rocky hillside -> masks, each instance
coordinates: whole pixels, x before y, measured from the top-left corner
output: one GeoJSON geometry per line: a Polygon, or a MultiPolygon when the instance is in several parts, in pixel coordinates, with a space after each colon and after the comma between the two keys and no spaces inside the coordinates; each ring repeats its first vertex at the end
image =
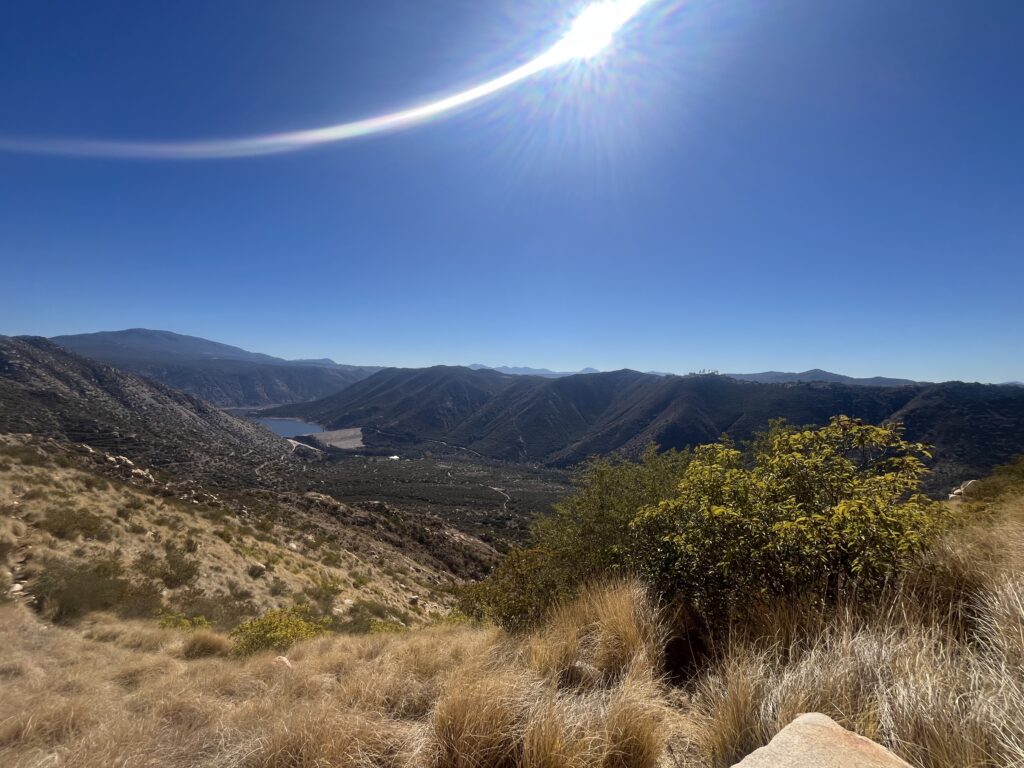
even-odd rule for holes
{"type": "Polygon", "coordinates": [[[252,422],[230,416],[202,400],[166,386],[75,355],[46,339],[0,337],[0,433],[27,433],[82,443],[139,461],[151,467],[187,474],[235,487],[260,476],[262,468],[287,461],[292,446],[252,422]]]}
{"type": "Polygon", "coordinates": [[[223,407],[261,406],[314,400],[340,391],[349,385],[376,372],[380,368],[340,365],[330,360],[290,361],[191,336],[145,329],[130,330],[54,337],[50,340],[82,356],[155,380],[223,407]]]}
{"type": "Polygon", "coordinates": [[[496,557],[492,549],[452,530],[435,518],[407,515],[378,503],[344,504],[322,493],[233,492],[159,479],[143,465],[87,446],[24,436],[0,435],[0,588],[52,618],[64,621],[91,610],[125,610],[146,617],[159,610],[187,616],[200,615],[226,629],[251,615],[307,601],[342,626],[362,627],[373,618],[409,625],[447,612],[450,588],[462,576],[481,575],[496,557]]]}

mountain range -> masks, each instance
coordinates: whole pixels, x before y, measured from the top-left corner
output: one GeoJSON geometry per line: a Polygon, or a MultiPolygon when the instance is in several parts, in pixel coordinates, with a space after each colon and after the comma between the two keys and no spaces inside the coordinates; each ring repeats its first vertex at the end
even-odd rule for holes
{"type": "Polygon", "coordinates": [[[885,387],[908,386],[920,383],[912,380],[883,377],[856,378],[819,369],[814,369],[797,373],[772,371],[749,374],[723,374],[728,377],[739,380],[765,383],[829,382],[857,386],[885,387]]]}
{"type": "MultiPolygon", "coordinates": [[[[814,369],[801,372],[787,372],[771,371],[756,373],[728,373],[723,375],[733,379],[766,383],[827,382],[864,386],[905,386],[919,383],[914,380],[883,377],[856,378],[819,369],[814,369]]],[[[501,366],[497,367],[473,364],[467,367],[473,370],[492,370],[513,375],[539,376],[549,378],[559,378],[579,374],[600,373],[597,369],[587,368],[574,372],[559,372],[544,368],[517,367],[501,366]]],[[[647,371],[648,375],[671,376],[676,374],[658,371],[647,371]]]]}
{"type": "Polygon", "coordinates": [[[289,445],[253,422],[232,417],[204,400],[156,382],[74,354],[47,339],[30,337],[0,337],[0,433],[22,433],[85,444],[160,469],[181,470],[192,476],[234,486],[248,482],[260,474],[260,467],[281,461],[289,452],[289,445]]]}
{"type": "MultiPolygon", "coordinates": [[[[52,341],[78,354],[160,382],[202,398],[220,407],[261,407],[316,400],[336,393],[378,371],[380,367],[340,364],[328,358],[288,360],[197,337],[167,331],[136,328],[124,330],[51,337],[52,341]]],[[[765,383],[828,382],[868,386],[903,386],[917,383],[910,380],[880,377],[856,378],[817,369],[800,372],[770,372],[724,375],[735,379],[765,383]]],[[[572,372],[521,366],[489,366],[474,364],[467,367],[473,370],[490,370],[507,375],[559,378],[600,372],[593,368],[572,372]]],[[[651,375],[670,376],[674,374],[651,371],[651,375]]]]}
{"type": "Polygon", "coordinates": [[[619,452],[635,454],[651,442],[666,448],[682,448],[716,440],[722,434],[745,440],[781,417],[794,424],[822,424],[839,413],[878,423],[900,419],[905,425],[908,438],[935,445],[936,458],[931,482],[934,488],[976,477],[1024,450],[1024,392],[1017,388],[956,382],[882,387],[823,382],[767,384],[718,375],[661,376],[628,370],[553,378],[504,374],[493,370],[440,366],[426,369],[385,369],[322,400],[271,409],[267,414],[302,417],[330,428],[361,427],[379,440],[410,444],[439,441],[497,459],[568,467],[592,455],[619,452]]]}
{"type": "Polygon", "coordinates": [[[472,364],[467,367],[473,370],[493,370],[502,373],[513,375],[528,375],[555,378],[581,374],[595,373],[600,372],[595,368],[585,368],[575,372],[559,372],[544,368],[519,367],[501,366],[495,367],[478,364],[472,364]]]}
{"type": "Polygon", "coordinates": [[[140,329],[52,337],[51,341],[82,356],[146,377],[191,394],[221,407],[252,407],[312,400],[332,394],[380,369],[375,367],[340,365],[331,360],[286,360],[195,337],[170,332],[140,329]]]}
{"type": "MultiPolygon", "coordinates": [[[[36,420],[68,435],[117,433],[120,443],[139,432],[130,419],[138,405],[184,397],[183,392],[218,406],[280,406],[266,410],[267,415],[301,417],[329,428],[364,427],[368,444],[380,447],[448,443],[492,459],[568,467],[592,455],[619,452],[636,455],[648,442],[676,449],[715,440],[722,434],[745,440],[779,417],[796,424],[822,424],[835,414],[847,414],[874,423],[900,419],[906,426],[908,437],[933,444],[937,452],[931,484],[940,488],[980,475],[1024,450],[1024,388],[960,383],[927,384],[901,379],[848,377],[817,369],[805,372],[679,376],[632,371],[561,373],[547,369],[438,366],[424,369],[378,368],[340,365],[331,360],[285,360],[194,337],[162,331],[132,330],[41,339],[5,339],[7,357],[34,357],[32,367],[43,379],[7,401],[31,404],[36,420]],[[53,371],[72,368],[80,379],[111,384],[115,393],[133,393],[113,404],[81,384],[57,387],[64,379],[53,371]],[[105,364],[93,369],[89,361],[66,353],[63,347],[105,364]],[[60,407],[52,414],[39,404],[52,397],[60,407]],[[118,377],[120,370],[143,376],[124,383],[118,377]],[[85,401],[67,401],[72,392],[85,401]],[[74,426],[87,413],[86,426],[74,426]],[[141,393],[149,385],[159,394],[141,393]]],[[[192,405],[209,423],[191,437],[220,444],[240,428],[232,421],[225,430],[218,426],[216,410],[197,400],[192,405]]],[[[265,434],[249,435],[215,455],[259,457],[251,441],[267,443],[265,434]]],[[[188,443],[172,417],[159,427],[179,445],[188,443]]],[[[7,431],[16,431],[21,405],[3,410],[7,431]]]]}

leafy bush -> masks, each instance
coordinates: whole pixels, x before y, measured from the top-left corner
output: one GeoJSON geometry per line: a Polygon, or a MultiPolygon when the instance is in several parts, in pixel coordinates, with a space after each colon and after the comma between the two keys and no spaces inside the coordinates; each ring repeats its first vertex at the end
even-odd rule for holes
{"type": "Polygon", "coordinates": [[[178,613],[161,611],[158,617],[158,623],[161,628],[172,629],[176,629],[184,631],[192,631],[200,629],[209,629],[210,623],[204,616],[200,615],[190,617],[183,613],[178,613]]]}
{"type": "Polygon", "coordinates": [[[66,621],[96,610],[114,610],[125,616],[152,616],[161,606],[160,588],[152,581],[125,578],[123,568],[117,556],[104,556],[83,564],[57,559],[47,560],[41,573],[33,587],[34,592],[40,597],[42,612],[55,621],[66,621]]]}
{"type": "Polygon", "coordinates": [[[100,516],[87,510],[64,507],[56,507],[48,510],[44,518],[37,523],[38,527],[61,539],[71,539],[80,535],[86,538],[94,538],[104,540],[110,540],[110,530],[104,519],[100,516]]]}
{"type": "Polygon", "coordinates": [[[189,557],[173,543],[168,543],[165,547],[165,554],[163,561],[151,552],[144,552],[137,557],[134,563],[134,567],[147,577],[159,580],[170,590],[191,584],[199,577],[199,562],[189,557]]]}
{"type": "Polygon", "coordinates": [[[284,610],[272,610],[235,628],[229,635],[233,642],[233,652],[238,655],[249,655],[266,650],[274,650],[283,652],[297,642],[313,638],[327,632],[330,619],[311,619],[307,611],[300,607],[284,610]]]}
{"type": "Polygon", "coordinates": [[[253,580],[262,578],[265,574],[267,569],[264,565],[255,563],[249,565],[247,568],[247,573],[253,580]]]}
{"type": "Polygon", "coordinates": [[[389,634],[402,633],[410,630],[407,626],[397,622],[378,619],[371,619],[369,626],[369,634],[389,634]]]}
{"type": "Polygon", "coordinates": [[[982,479],[971,486],[967,495],[969,499],[974,500],[991,501],[1010,494],[1018,493],[1024,485],[1024,455],[1006,464],[998,467],[987,477],[982,479]]]}
{"type": "Polygon", "coordinates": [[[321,559],[322,564],[325,566],[339,568],[343,563],[341,552],[335,549],[328,549],[322,554],[321,559]]]}
{"type": "Polygon", "coordinates": [[[553,604],[573,598],[586,582],[627,574],[630,570],[637,543],[632,524],[640,509],[657,503],[672,493],[690,460],[689,452],[668,451],[661,454],[651,445],[637,463],[622,457],[592,459],[584,470],[573,494],[557,504],[553,515],[536,522],[532,530],[533,545],[527,549],[513,549],[487,580],[459,590],[460,610],[474,618],[489,617],[508,629],[522,629],[538,625],[553,604]]]}
{"type": "Polygon", "coordinates": [[[303,595],[313,603],[321,613],[325,615],[330,614],[336,598],[342,591],[342,584],[323,572],[312,578],[310,583],[303,590],[303,595]]]}
{"type": "Polygon", "coordinates": [[[490,619],[506,629],[520,630],[539,625],[552,606],[569,598],[579,585],[567,579],[558,555],[539,547],[525,549],[512,549],[495,571],[484,581],[466,585],[458,591],[458,609],[475,620],[490,619]]]}
{"type": "Polygon", "coordinates": [[[727,441],[697,448],[673,495],[640,511],[633,524],[640,545],[630,552],[634,566],[665,594],[682,597],[707,615],[769,597],[793,597],[806,594],[834,597],[847,587],[874,589],[907,566],[942,527],[941,507],[917,492],[926,471],[922,459],[928,456],[925,446],[903,441],[900,426],[876,427],[845,417],[834,418],[828,426],[811,431],[779,426],[757,440],[748,457],[727,441]]]}
{"type": "Polygon", "coordinates": [[[199,576],[199,564],[197,560],[189,557],[180,549],[171,543],[165,548],[164,569],[162,580],[167,587],[173,589],[193,583],[199,576]]]}
{"type": "Polygon", "coordinates": [[[876,427],[845,417],[836,417],[824,428],[803,430],[778,424],[743,451],[727,440],[682,454],[647,451],[639,462],[600,459],[590,464],[576,493],[557,507],[554,515],[534,526],[532,547],[512,552],[488,579],[463,591],[461,608],[472,616],[488,616],[507,628],[520,629],[537,624],[554,603],[576,594],[584,584],[610,574],[637,573],[663,597],[690,605],[706,619],[722,618],[735,608],[774,598],[807,595],[832,598],[847,588],[874,590],[909,565],[944,526],[942,507],[918,493],[928,455],[925,446],[904,441],[900,426],[876,427]]]}
{"type": "Polygon", "coordinates": [[[395,609],[383,603],[372,600],[356,600],[343,619],[335,619],[333,628],[339,632],[354,634],[363,634],[378,631],[389,625],[399,626],[406,625],[412,622],[412,618],[404,611],[395,609]]]}
{"type": "Polygon", "coordinates": [[[180,615],[193,622],[198,620],[205,621],[222,630],[228,630],[256,614],[259,610],[250,599],[237,599],[230,594],[218,591],[210,594],[199,588],[187,587],[174,595],[170,601],[171,607],[180,615]]]}

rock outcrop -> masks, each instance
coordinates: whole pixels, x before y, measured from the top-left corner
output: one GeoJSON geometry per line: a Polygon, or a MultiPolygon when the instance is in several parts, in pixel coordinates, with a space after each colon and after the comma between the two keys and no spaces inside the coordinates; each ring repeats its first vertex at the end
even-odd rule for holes
{"type": "Polygon", "coordinates": [[[911,768],[910,765],[877,743],[844,729],[827,716],[816,713],[802,714],[776,735],[769,744],[755,751],[733,768],[911,768]]]}

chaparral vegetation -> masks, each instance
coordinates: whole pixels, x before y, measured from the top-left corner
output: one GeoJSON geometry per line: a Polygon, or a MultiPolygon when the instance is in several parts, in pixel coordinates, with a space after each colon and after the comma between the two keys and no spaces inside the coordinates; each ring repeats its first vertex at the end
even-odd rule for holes
{"type": "MultiPolygon", "coordinates": [[[[1,607],[4,656],[0,669],[0,763],[13,766],[549,766],[730,766],[764,743],[801,711],[820,711],[924,768],[1015,765],[1024,761],[1024,498],[1014,467],[997,471],[979,502],[935,503],[917,492],[928,456],[926,447],[904,441],[899,429],[838,418],[822,429],[798,429],[778,424],[746,446],[723,442],[680,453],[647,451],[640,460],[595,459],[553,514],[537,521],[529,545],[512,551],[488,579],[459,589],[460,609],[400,621],[397,608],[378,611],[365,601],[339,620],[330,582],[313,582],[288,605],[214,622],[166,603],[166,590],[188,594],[209,564],[187,546],[129,560],[93,557],[76,582],[62,571],[77,556],[60,542],[123,538],[112,518],[84,516],[85,534],[61,518],[10,517],[3,535],[5,559],[33,529],[58,552],[32,582],[40,616],[16,599],[1,607]]],[[[125,519],[145,519],[147,501],[137,497],[125,519]]],[[[20,467],[19,450],[9,449],[7,461],[20,467]]]]}

